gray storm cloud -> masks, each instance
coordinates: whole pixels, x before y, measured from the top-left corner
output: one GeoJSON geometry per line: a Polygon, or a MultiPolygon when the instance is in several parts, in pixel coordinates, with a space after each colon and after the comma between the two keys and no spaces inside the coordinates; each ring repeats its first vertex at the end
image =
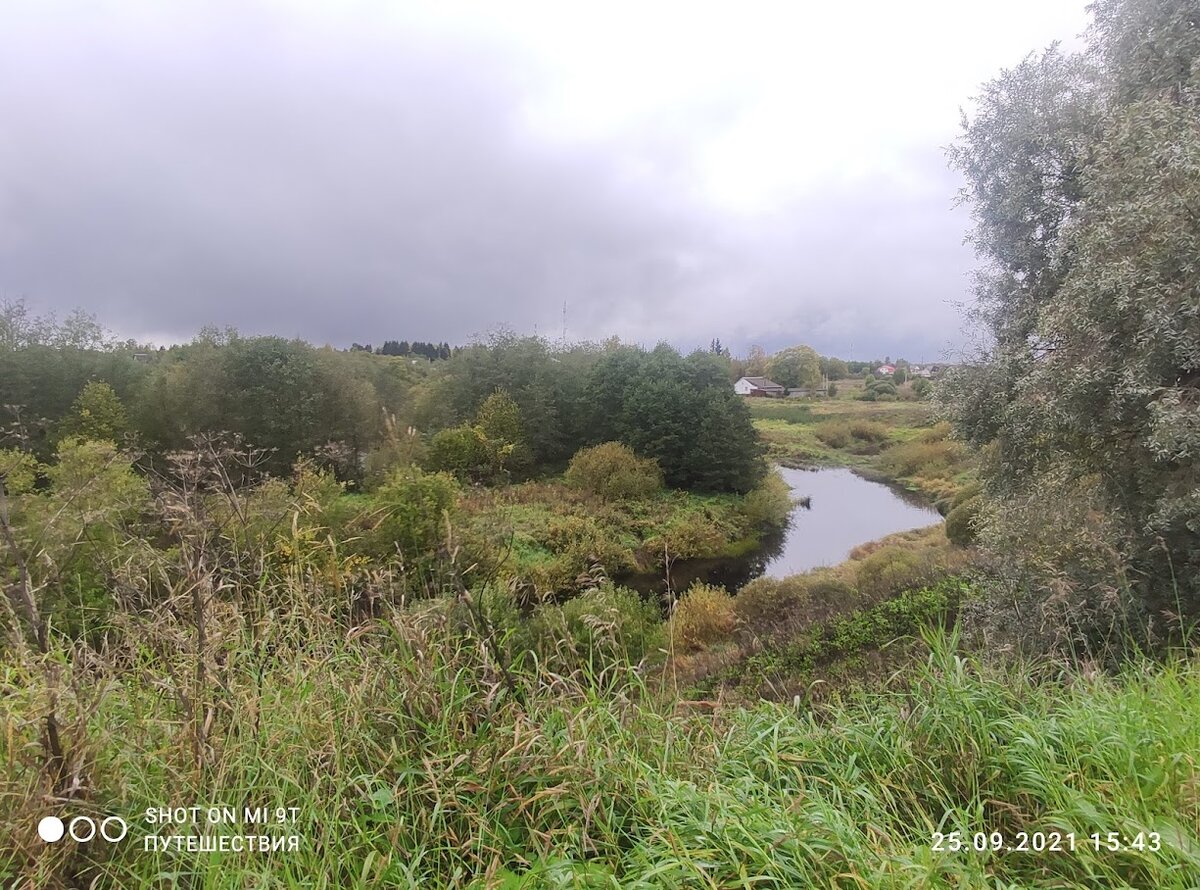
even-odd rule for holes
{"type": "MultiPolygon", "coordinates": [[[[111,11],[52,17],[30,4],[8,9],[0,60],[0,293],[45,309],[84,308],[121,333],[187,340],[202,324],[234,325],[249,333],[280,333],[338,345],[395,338],[461,341],[498,325],[556,335],[565,301],[569,337],[595,339],[614,334],[643,343],[666,339],[686,348],[718,336],[735,347],[809,342],[827,352],[937,357],[958,331],[953,301],[964,299],[971,256],[961,243],[965,214],[949,210],[956,186],[934,142],[913,158],[905,175],[819,185],[763,214],[731,214],[697,195],[679,161],[691,137],[686,119],[607,140],[553,140],[537,135],[526,114],[540,75],[517,55],[480,39],[422,32],[292,29],[287,15],[217,7],[219,13],[132,18],[111,11]]],[[[697,128],[733,113],[723,105],[696,113],[697,128]]]]}

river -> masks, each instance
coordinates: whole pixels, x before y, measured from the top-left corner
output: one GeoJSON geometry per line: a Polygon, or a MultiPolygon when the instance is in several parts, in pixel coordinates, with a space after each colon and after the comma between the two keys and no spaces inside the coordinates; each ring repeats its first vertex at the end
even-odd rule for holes
{"type": "MultiPolygon", "coordinates": [[[[739,558],[678,560],[670,569],[673,589],[681,591],[697,580],[723,585],[732,592],[757,576],[783,577],[842,562],[856,546],[892,534],[942,522],[942,516],[918,497],[884,484],[865,479],[844,468],[806,470],[777,468],[797,500],[807,497],[809,507],[796,505],[785,530],[767,538],[756,552],[739,558]]],[[[664,573],[646,573],[619,579],[623,583],[648,593],[665,589],[664,573]]]]}

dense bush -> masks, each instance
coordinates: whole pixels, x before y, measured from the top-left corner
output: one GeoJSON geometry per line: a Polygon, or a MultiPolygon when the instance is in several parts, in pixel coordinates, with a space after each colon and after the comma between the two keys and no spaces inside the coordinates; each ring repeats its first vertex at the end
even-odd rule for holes
{"type": "Polygon", "coordinates": [[[737,619],[733,598],[721,587],[697,583],[688,589],[674,606],[668,624],[668,631],[672,643],[676,650],[684,652],[700,648],[729,637],[736,625],[737,619]]]}
{"type": "Polygon", "coordinates": [[[657,536],[650,540],[647,545],[657,559],[661,559],[665,553],[667,557],[683,559],[704,557],[720,553],[726,542],[726,532],[715,523],[703,512],[686,513],[674,521],[657,536]]]}
{"type": "Polygon", "coordinates": [[[751,528],[783,527],[789,519],[793,505],[791,489],[778,472],[771,472],[756,488],[744,497],[742,504],[742,512],[751,528]]]}
{"type": "Polygon", "coordinates": [[[490,477],[493,466],[483,435],[476,426],[462,425],[438,431],[431,439],[425,458],[427,468],[433,471],[448,472],[463,480],[481,480],[490,477]]]}
{"type": "Polygon", "coordinates": [[[640,458],[627,446],[618,442],[607,442],[591,447],[582,449],[573,456],[565,475],[567,484],[611,500],[621,500],[651,496],[662,488],[662,475],[655,460],[640,458]]]}
{"type": "Polygon", "coordinates": [[[841,421],[826,421],[817,425],[814,429],[815,436],[822,442],[832,448],[842,449],[848,446],[852,439],[848,424],[841,421]]]}
{"type": "Polygon", "coordinates": [[[613,535],[611,527],[606,527],[592,517],[575,515],[555,517],[548,523],[540,540],[548,549],[563,559],[568,567],[572,567],[576,576],[583,574],[595,566],[599,566],[608,574],[634,569],[637,565],[629,549],[613,535]]]}
{"type": "Polygon", "coordinates": [[[925,441],[920,440],[895,444],[881,455],[879,465],[887,474],[897,477],[904,477],[920,475],[924,477],[940,477],[957,471],[965,458],[966,450],[962,444],[949,440],[925,441]]]}
{"type": "Polygon", "coordinates": [[[776,579],[765,576],[754,579],[739,590],[733,604],[740,631],[752,639],[760,637],[765,638],[791,634],[795,628],[795,619],[803,613],[808,603],[808,578],[798,575],[783,579],[776,579]]]}
{"type": "Polygon", "coordinates": [[[963,501],[951,509],[945,520],[945,532],[948,539],[959,546],[970,546],[977,538],[976,522],[983,500],[977,495],[963,501]]]}
{"type": "Polygon", "coordinates": [[[367,506],[356,522],[359,538],[350,542],[356,550],[378,559],[399,558],[408,562],[413,562],[434,551],[446,540],[447,521],[455,506],[458,487],[453,477],[445,473],[425,473],[413,467],[395,471],[370,497],[367,506]]]}
{"type": "Polygon", "coordinates": [[[875,602],[897,591],[935,581],[940,573],[938,564],[924,555],[908,547],[896,545],[884,547],[865,557],[854,566],[856,587],[865,602],[875,602]]]}

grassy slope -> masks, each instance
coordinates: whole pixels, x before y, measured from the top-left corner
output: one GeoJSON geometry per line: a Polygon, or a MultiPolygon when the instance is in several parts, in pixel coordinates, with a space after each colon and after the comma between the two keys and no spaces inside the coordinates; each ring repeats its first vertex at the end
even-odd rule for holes
{"type": "MultiPolygon", "coordinates": [[[[299,806],[300,853],[255,855],[142,852],[143,824],[136,822],[129,843],[93,849],[93,862],[72,856],[68,843],[48,848],[32,837],[39,800],[14,809],[15,791],[39,781],[26,756],[36,747],[36,724],[18,720],[0,740],[0,760],[5,766],[0,876],[26,875],[30,886],[147,886],[236,887],[809,887],[1194,887],[1200,879],[1200,666],[1193,661],[1131,666],[1119,678],[981,666],[958,657],[943,638],[904,688],[806,712],[766,703],[713,715],[673,711],[670,697],[636,685],[600,693],[577,675],[522,676],[519,701],[501,689],[479,646],[450,640],[451,623],[408,612],[351,639],[307,623],[277,637],[275,656],[263,676],[249,651],[231,653],[225,694],[213,727],[214,767],[200,774],[190,765],[185,729],[172,717],[172,705],[139,675],[112,686],[89,726],[97,785],[74,809],[136,818],[144,807],[162,802],[299,806]],[[1074,831],[1080,847],[1073,852],[934,852],[931,836],[958,830],[970,841],[974,832],[1074,831]],[[1088,834],[1159,832],[1162,850],[1095,851],[1088,834]]],[[[5,710],[36,712],[37,680],[7,671],[5,710]]]]}

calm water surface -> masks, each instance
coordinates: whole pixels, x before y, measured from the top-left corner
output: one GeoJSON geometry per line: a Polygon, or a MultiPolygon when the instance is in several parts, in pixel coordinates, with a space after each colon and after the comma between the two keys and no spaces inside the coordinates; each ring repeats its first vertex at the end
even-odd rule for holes
{"type": "MultiPolygon", "coordinates": [[[[783,577],[843,562],[855,546],[889,535],[941,522],[943,517],[918,497],[880,483],[868,481],[843,468],[812,470],[778,468],[796,499],[809,497],[809,508],[797,506],[785,531],[766,540],[757,552],[740,558],[687,560],[675,563],[671,573],[672,587],[681,592],[695,580],[721,585],[733,591],[758,576],[783,577]]],[[[645,592],[660,592],[665,589],[665,578],[659,573],[623,577],[622,582],[645,592]]]]}
{"type": "Polygon", "coordinates": [[[869,481],[844,468],[811,471],[782,468],[778,471],[790,486],[795,497],[810,497],[810,509],[795,508],[777,554],[765,564],[763,573],[771,577],[783,577],[842,562],[856,546],[895,533],[923,527],[942,521],[941,515],[917,497],[881,483],[869,481]]]}

